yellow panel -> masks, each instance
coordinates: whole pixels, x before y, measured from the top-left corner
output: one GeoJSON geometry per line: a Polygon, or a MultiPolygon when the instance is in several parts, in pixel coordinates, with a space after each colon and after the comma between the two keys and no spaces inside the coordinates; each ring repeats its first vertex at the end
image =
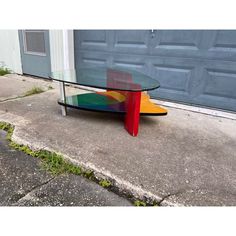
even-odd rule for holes
{"type": "MultiPolygon", "coordinates": [[[[167,111],[166,109],[159,106],[155,104],[150,101],[150,96],[147,94],[143,92],[142,91],[141,96],[140,113],[148,113],[152,114],[167,113],[167,111]]],[[[108,91],[106,92],[98,92],[99,94],[103,94],[104,96],[108,96],[113,98],[120,102],[124,102],[126,98],[125,95],[122,94],[116,91],[108,91]]]]}
{"type": "Polygon", "coordinates": [[[125,100],[125,96],[122,94],[116,91],[108,91],[106,92],[98,92],[99,94],[103,94],[103,95],[111,97],[115,99],[120,102],[124,102],[125,100]]]}
{"type": "Polygon", "coordinates": [[[148,94],[144,93],[142,93],[141,96],[141,102],[140,109],[140,113],[167,113],[167,110],[155,104],[150,101],[150,96],[148,94]]]}

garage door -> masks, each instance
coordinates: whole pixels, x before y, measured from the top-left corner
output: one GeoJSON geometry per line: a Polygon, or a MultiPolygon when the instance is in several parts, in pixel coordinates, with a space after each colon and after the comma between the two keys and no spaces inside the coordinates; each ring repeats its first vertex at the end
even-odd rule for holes
{"type": "Polygon", "coordinates": [[[211,107],[228,110],[236,111],[236,31],[232,30],[132,30],[83,30],[74,32],[75,48],[75,59],[76,67],[92,65],[116,65],[137,70],[158,79],[162,87],[149,93],[154,98],[158,98],[191,104],[211,107]]]}

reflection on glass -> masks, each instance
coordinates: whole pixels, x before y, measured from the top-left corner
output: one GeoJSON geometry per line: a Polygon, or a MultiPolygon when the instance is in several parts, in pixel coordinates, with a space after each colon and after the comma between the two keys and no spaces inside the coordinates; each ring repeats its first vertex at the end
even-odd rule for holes
{"type": "Polygon", "coordinates": [[[99,88],[115,90],[132,91],[145,91],[155,89],[160,86],[158,81],[148,76],[136,71],[128,70],[123,68],[117,67],[87,67],[85,68],[80,68],[77,70],[58,71],[51,74],[52,79],[81,85],[99,88]]]}

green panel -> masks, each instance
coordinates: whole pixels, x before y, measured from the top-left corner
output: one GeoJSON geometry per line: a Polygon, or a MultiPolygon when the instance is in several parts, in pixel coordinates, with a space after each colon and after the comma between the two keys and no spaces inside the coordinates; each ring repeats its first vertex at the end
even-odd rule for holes
{"type": "MultiPolygon", "coordinates": [[[[124,103],[119,102],[116,100],[106,96],[95,93],[89,93],[85,94],[77,95],[66,97],[66,105],[69,106],[80,109],[90,110],[97,111],[112,112],[125,113],[124,103]]],[[[60,104],[63,101],[59,101],[60,104]]]]}

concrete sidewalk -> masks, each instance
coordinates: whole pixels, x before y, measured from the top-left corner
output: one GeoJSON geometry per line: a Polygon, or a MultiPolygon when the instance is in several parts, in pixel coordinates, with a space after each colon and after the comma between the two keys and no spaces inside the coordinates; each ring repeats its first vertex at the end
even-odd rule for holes
{"type": "MultiPolygon", "coordinates": [[[[57,102],[59,96],[57,88],[40,94],[5,102],[0,102],[0,120],[12,123],[16,126],[13,138],[16,142],[27,144],[34,148],[45,148],[59,152],[75,163],[94,170],[97,174],[113,179],[114,184],[122,190],[128,190],[138,197],[155,199],[162,205],[208,206],[213,205],[236,205],[236,120],[216,117],[168,107],[169,113],[166,117],[142,117],[140,123],[140,129],[138,137],[132,137],[123,129],[123,117],[118,115],[98,113],[74,110],[69,110],[68,116],[62,118],[60,108],[57,102]]],[[[14,76],[0,77],[3,82],[0,88],[0,98],[3,91],[11,96],[11,86],[3,86],[11,80],[18,80],[14,76]]],[[[74,93],[79,91],[72,88],[67,88],[68,93],[74,93]]],[[[39,83],[40,80],[32,79],[32,83],[39,83]]]]}
{"type": "Polygon", "coordinates": [[[7,74],[9,75],[2,76],[0,80],[0,102],[19,97],[24,95],[26,91],[30,90],[34,87],[40,87],[44,90],[48,90],[49,86],[53,84],[50,81],[41,79],[40,80],[35,78],[33,80],[32,77],[24,76],[13,74],[7,74]]]}
{"type": "Polygon", "coordinates": [[[113,193],[93,182],[81,176],[70,174],[62,174],[55,176],[43,169],[39,159],[29,156],[22,152],[13,149],[9,146],[5,136],[6,136],[6,132],[0,130],[0,206],[132,206],[131,202],[113,193]]]}

